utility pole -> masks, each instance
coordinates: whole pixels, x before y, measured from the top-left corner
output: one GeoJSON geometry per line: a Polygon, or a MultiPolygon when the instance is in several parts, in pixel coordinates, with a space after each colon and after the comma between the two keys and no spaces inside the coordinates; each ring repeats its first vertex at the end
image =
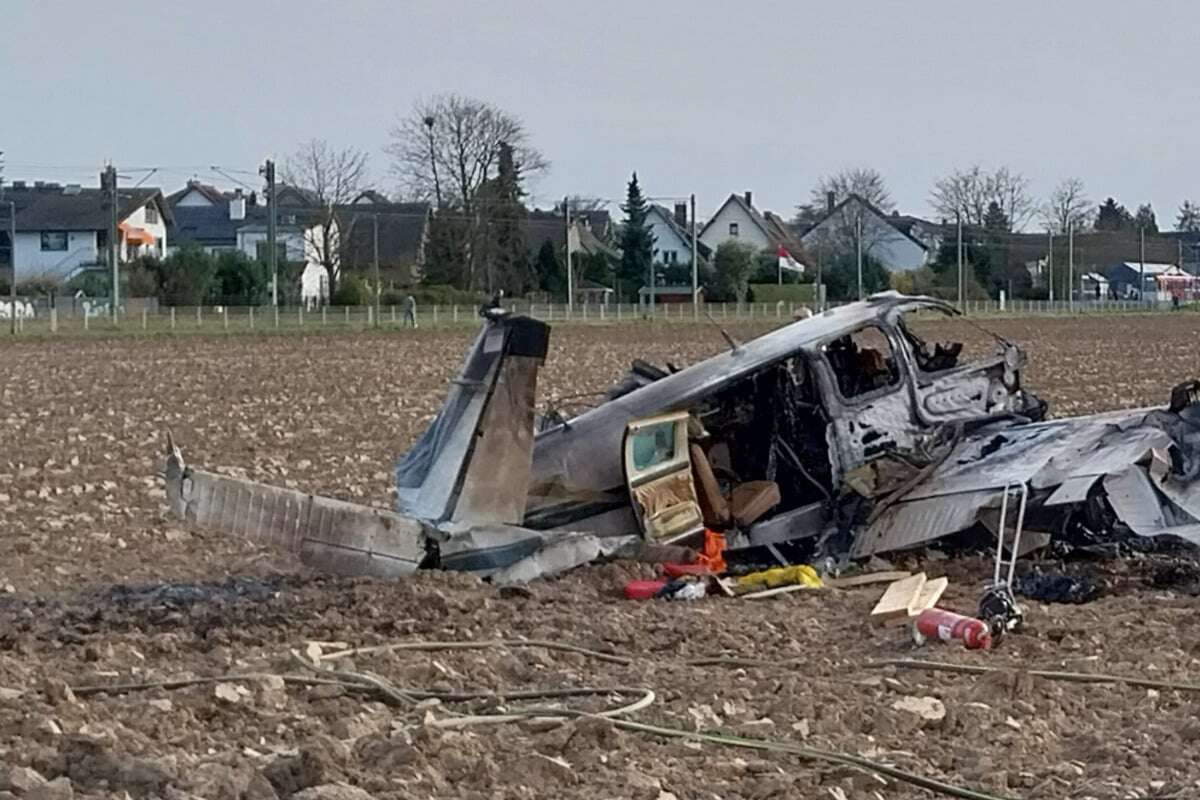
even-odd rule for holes
{"type": "Polygon", "coordinates": [[[573,313],[574,303],[574,286],[573,263],[571,248],[571,221],[569,203],[569,197],[564,197],[565,238],[566,262],[567,274],[568,314],[573,313]]]}
{"type": "Polygon", "coordinates": [[[272,159],[267,159],[260,170],[260,175],[264,176],[267,184],[266,193],[268,212],[267,226],[268,266],[272,279],[272,305],[277,308],[279,304],[277,250],[276,242],[277,234],[277,212],[275,192],[276,183],[275,164],[272,159]]]}
{"type": "Polygon", "coordinates": [[[822,246],[818,243],[816,248],[817,270],[815,285],[815,297],[814,297],[818,312],[824,311],[824,302],[822,280],[823,277],[822,272],[823,268],[822,251],[822,246]]]}
{"type": "Polygon", "coordinates": [[[957,286],[957,292],[958,308],[961,313],[965,313],[964,280],[964,257],[963,234],[963,226],[961,212],[957,212],[956,216],[957,220],[957,277],[958,281],[957,286]]]}
{"type": "Polygon", "coordinates": [[[1074,221],[1068,223],[1068,280],[1067,284],[1068,296],[1068,310],[1074,312],[1074,221]]]}
{"type": "Polygon", "coordinates": [[[855,227],[856,256],[857,268],[857,297],[859,301],[864,300],[863,264],[862,241],[862,221],[861,210],[856,214],[855,227]]]}
{"type": "Polygon", "coordinates": [[[691,231],[691,250],[693,318],[698,318],[699,287],[698,282],[698,254],[697,235],[696,200],[694,192],[690,197],[691,231]]]}
{"type": "Polygon", "coordinates": [[[1145,305],[1145,230],[1144,226],[1139,228],[1139,290],[1138,297],[1142,304],[1145,305]]]}
{"type": "Polygon", "coordinates": [[[1048,265],[1048,276],[1049,298],[1050,303],[1053,304],[1055,297],[1055,290],[1053,276],[1053,232],[1048,230],[1048,255],[1047,259],[1048,265]]]}
{"type": "Polygon", "coordinates": [[[10,201],[8,205],[9,209],[9,228],[8,232],[10,244],[9,251],[9,260],[11,268],[10,285],[10,318],[11,334],[15,336],[18,328],[17,321],[17,292],[15,244],[16,236],[16,210],[14,201],[10,201]]]}
{"type": "Polygon", "coordinates": [[[117,174],[115,166],[108,164],[102,174],[102,189],[106,191],[106,202],[109,207],[108,244],[108,256],[110,271],[111,288],[110,293],[110,317],[114,325],[118,322],[119,294],[119,247],[117,174]]]}
{"type": "Polygon", "coordinates": [[[378,217],[378,212],[372,213],[373,229],[373,266],[375,287],[374,310],[374,323],[375,327],[379,327],[380,321],[381,299],[381,284],[379,254],[378,217]]]}

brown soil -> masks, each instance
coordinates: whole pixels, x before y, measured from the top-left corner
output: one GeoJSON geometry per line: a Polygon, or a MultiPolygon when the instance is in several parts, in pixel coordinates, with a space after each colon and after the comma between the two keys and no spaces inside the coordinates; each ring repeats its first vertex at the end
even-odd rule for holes
{"type": "MultiPolygon", "coordinates": [[[[366,645],[395,641],[517,638],[554,640],[630,656],[628,665],[538,648],[358,656],[340,666],[379,673],[403,688],[443,690],[611,686],[650,687],[658,699],[637,721],[776,739],[870,756],[924,775],[1013,797],[1188,797],[1200,795],[1200,693],[1050,682],[1019,671],[1030,666],[1196,682],[1200,635],[1193,581],[1164,586],[1157,558],[1071,566],[1100,580],[1104,595],[1086,606],[1028,604],[1028,630],[986,654],[934,643],[918,651],[903,630],[870,628],[865,619],[879,589],[794,593],[766,601],[629,602],[619,598],[622,583],[651,569],[622,563],[588,567],[517,593],[496,589],[466,575],[428,574],[399,584],[311,575],[290,558],[187,527],[166,516],[158,470],[168,427],[191,462],[362,502],[389,505],[392,461],[429,421],[471,335],[463,330],[399,335],[62,340],[4,345],[0,407],[0,795],[182,798],[363,797],[349,790],[308,788],[348,783],[375,797],[636,797],[640,798],[929,797],[928,791],[792,756],[660,740],[589,720],[549,729],[527,724],[440,732],[421,725],[422,715],[332,688],[247,680],[228,685],[75,697],[66,687],[240,672],[293,672],[287,652],[311,640],[366,645]],[[1005,673],[983,677],[874,668],[869,662],[900,656],[1005,667],[1005,673]],[[891,705],[906,695],[941,699],[946,718],[928,722],[891,705]],[[755,666],[687,666],[686,660],[720,653],[759,661],[755,666]]],[[[1059,415],[1165,402],[1171,385],[1200,371],[1192,316],[996,321],[989,326],[1024,345],[1032,358],[1025,380],[1059,415]]],[[[602,389],[636,356],[682,364],[721,349],[721,338],[710,326],[556,328],[541,391],[546,398],[602,389]]],[[[987,569],[983,559],[899,561],[952,579],[945,606],[970,612],[987,569]]],[[[633,699],[610,697],[568,701],[586,711],[633,699]]]]}

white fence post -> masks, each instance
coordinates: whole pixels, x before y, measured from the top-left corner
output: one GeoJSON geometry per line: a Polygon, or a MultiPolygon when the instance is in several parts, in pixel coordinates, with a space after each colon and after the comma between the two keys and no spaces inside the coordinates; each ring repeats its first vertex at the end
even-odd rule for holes
{"type": "Polygon", "coordinates": [[[228,323],[228,306],[222,306],[223,328],[227,331],[229,326],[228,323]]]}
{"type": "Polygon", "coordinates": [[[432,319],[432,325],[436,327],[438,323],[438,307],[435,303],[432,308],[433,308],[432,319]]]}
{"type": "Polygon", "coordinates": [[[198,305],[196,308],[196,323],[198,328],[202,326],[202,306],[198,305]]]}
{"type": "MultiPolygon", "coordinates": [[[[171,306],[170,311],[170,327],[173,332],[176,327],[176,308],[171,306]]],[[[87,316],[85,310],[85,330],[86,328],[86,320],[87,316]]]]}
{"type": "Polygon", "coordinates": [[[254,307],[252,304],[249,308],[249,326],[250,330],[254,330],[254,307]]]}

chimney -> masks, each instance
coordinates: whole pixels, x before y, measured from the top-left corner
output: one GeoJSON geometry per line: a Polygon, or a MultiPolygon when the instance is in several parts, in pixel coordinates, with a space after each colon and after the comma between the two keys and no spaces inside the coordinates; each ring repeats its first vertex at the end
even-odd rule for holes
{"type": "Polygon", "coordinates": [[[748,190],[744,192],[744,200],[747,206],[753,207],[752,198],[752,192],[748,190]]]}
{"type": "Polygon", "coordinates": [[[243,195],[241,189],[237,189],[234,195],[229,202],[229,219],[236,221],[245,219],[246,213],[246,199],[243,195]]]}
{"type": "Polygon", "coordinates": [[[827,212],[832,212],[836,206],[835,197],[835,191],[828,191],[826,196],[827,202],[827,212]]]}
{"type": "Polygon", "coordinates": [[[251,191],[248,197],[248,206],[257,206],[257,194],[255,191],[251,191]]]}
{"type": "Polygon", "coordinates": [[[674,219],[677,225],[686,230],[688,227],[688,209],[686,203],[680,203],[676,202],[674,208],[674,219]]]}

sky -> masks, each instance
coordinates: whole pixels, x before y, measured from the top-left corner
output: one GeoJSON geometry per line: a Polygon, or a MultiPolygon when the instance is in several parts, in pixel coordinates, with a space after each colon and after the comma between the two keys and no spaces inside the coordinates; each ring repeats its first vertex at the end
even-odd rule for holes
{"type": "Polygon", "coordinates": [[[1183,199],[1199,200],[1200,83],[1197,62],[1200,3],[1113,0],[858,2],[609,1],[604,3],[326,0],[206,0],[202,3],[4,0],[0,35],[0,150],[5,151],[5,178],[96,184],[102,164],[110,159],[128,179],[172,191],[193,176],[232,187],[212,166],[250,185],[264,157],[282,158],[313,137],[366,150],[377,185],[396,190],[385,152],[389,128],[421,98],[450,91],[486,100],[519,117],[552,168],[529,187],[532,202],[545,208],[567,193],[619,199],[635,169],[647,195],[665,199],[696,194],[700,218],[710,215],[730,193],[752,190],[756,206],[789,216],[821,177],[847,166],[870,166],[882,172],[900,211],[927,216],[931,183],[956,167],[1006,165],[1030,178],[1031,192],[1042,198],[1064,177],[1080,177],[1096,202],[1110,195],[1130,208],[1150,201],[1165,228],[1183,199]]]}

